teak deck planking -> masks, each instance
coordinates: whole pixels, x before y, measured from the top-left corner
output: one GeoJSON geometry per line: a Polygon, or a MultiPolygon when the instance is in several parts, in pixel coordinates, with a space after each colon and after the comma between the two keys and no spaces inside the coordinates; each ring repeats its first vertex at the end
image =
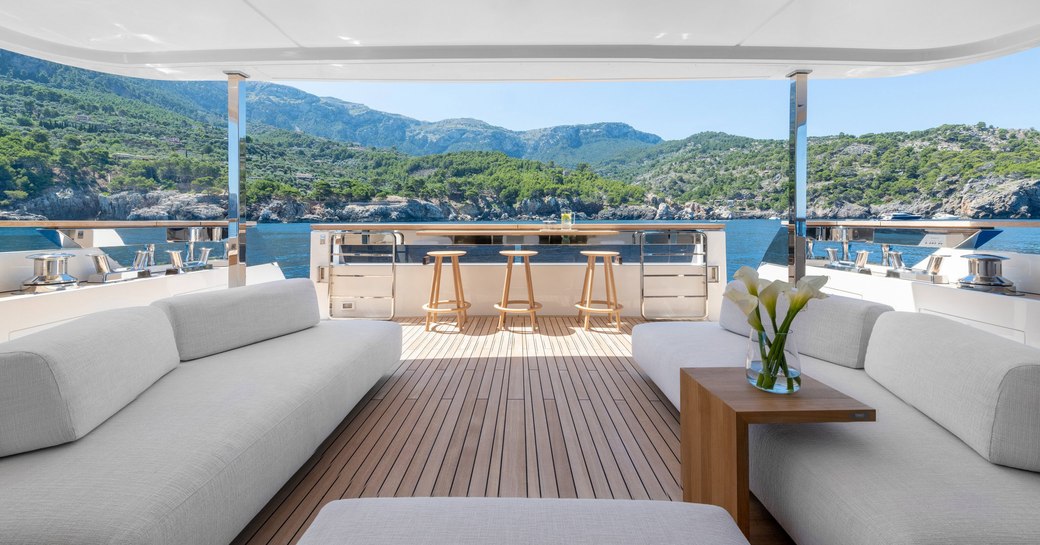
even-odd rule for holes
{"type": "MultiPolygon", "coordinates": [[[[643,320],[626,318],[619,334],[601,318],[593,319],[593,330],[585,332],[576,317],[539,316],[540,329],[532,332],[529,321],[511,317],[508,330],[497,331],[498,316],[473,316],[459,335],[453,322],[439,324],[430,332],[425,332],[423,318],[399,319],[404,331],[402,364],[387,378],[373,389],[314,455],[242,532],[234,544],[278,545],[295,543],[325,503],[343,498],[402,496],[487,496],[682,500],[678,413],[631,361],[631,328],[643,320]]],[[[754,523],[754,543],[792,543],[760,507],[754,523]]]]}

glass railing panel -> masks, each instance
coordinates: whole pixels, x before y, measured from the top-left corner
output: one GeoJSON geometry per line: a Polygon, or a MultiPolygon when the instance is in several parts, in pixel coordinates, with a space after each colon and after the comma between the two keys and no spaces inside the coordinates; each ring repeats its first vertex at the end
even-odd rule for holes
{"type": "Polygon", "coordinates": [[[35,228],[14,227],[12,228],[0,228],[0,252],[14,252],[40,250],[53,250],[59,248],[59,245],[40,234],[35,228]]]}

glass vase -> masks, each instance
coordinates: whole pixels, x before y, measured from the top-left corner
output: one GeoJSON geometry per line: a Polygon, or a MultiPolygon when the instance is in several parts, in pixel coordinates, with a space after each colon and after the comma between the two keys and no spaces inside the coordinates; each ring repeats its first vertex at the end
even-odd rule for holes
{"type": "Polygon", "coordinates": [[[771,339],[765,332],[752,330],[749,338],[746,362],[746,376],[749,383],[756,388],[770,393],[785,394],[795,393],[800,389],[801,381],[800,364],[795,340],[790,332],[775,333],[771,339]]]}

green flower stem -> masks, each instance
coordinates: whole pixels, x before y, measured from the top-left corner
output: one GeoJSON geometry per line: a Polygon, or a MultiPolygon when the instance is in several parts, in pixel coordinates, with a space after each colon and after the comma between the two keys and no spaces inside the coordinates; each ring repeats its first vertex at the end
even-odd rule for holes
{"type": "Polygon", "coordinates": [[[770,390],[774,388],[781,371],[786,379],[788,390],[793,392],[796,380],[790,376],[789,368],[787,363],[785,349],[790,326],[794,316],[790,312],[780,326],[775,329],[774,339],[770,340],[764,332],[759,331],[759,347],[762,358],[762,369],[756,381],[758,387],[770,390]]]}

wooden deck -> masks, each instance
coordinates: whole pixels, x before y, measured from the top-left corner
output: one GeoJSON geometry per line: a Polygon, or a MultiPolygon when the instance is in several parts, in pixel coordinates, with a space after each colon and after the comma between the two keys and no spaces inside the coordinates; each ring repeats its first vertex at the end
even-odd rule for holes
{"type": "MultiPolygon", "coordinates": [[[[574,317],[540,317],[541,329],[533,334],[527,322],[515,317],[511,331],[496,332],[497,317],[472,317],[461,335],[448,323],[427,334],[420,318],[398,320],[404,328],[403,363],[392,376],[375,388],[289,483],[236,539],[235,544],[294,544],[325,503],[342,498],[385,496],[486,496],[642,499],[681,501],[678,413],[631,362],[631,328],[641,320],[628,319],[619,334],[602,319],[595,319],[593,331],[583,331],[574,317]]],[[[761,510],[753,523],[756,543],[791,543],[775,531],[775,524],[761,510]]]]}

